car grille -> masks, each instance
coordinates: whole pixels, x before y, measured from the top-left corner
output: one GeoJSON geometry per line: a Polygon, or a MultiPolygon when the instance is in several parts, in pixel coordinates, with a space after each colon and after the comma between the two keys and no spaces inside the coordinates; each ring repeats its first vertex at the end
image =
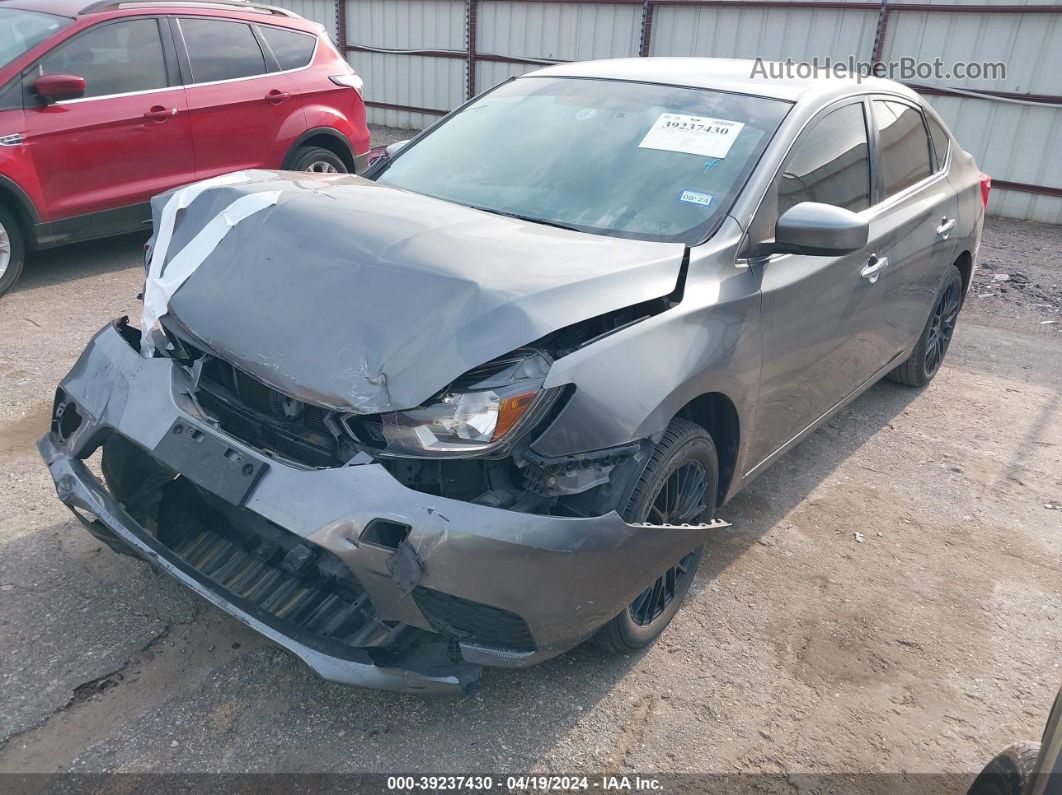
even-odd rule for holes
{"type": "Polygon", "coordinates": [[[205,585],[256,618],[301,641],[333,652],[336,645],[355,648],[373,644],[390,630],[377,617],[371,601],[349,570],[330,551],[308,544],[290,532],[262,520],[264,532],[238,526],[223,513],[206,504],[198,491],[182,478],[166,486],[158,514],[158,540],[205,585]]]}
{"type": "Polygon", "coordinates": [[[255,448],[274,452],[292,461],[315,467],[329,467],[341,463],[337,457],[337,440],[327,424],[329,410],[288,397],[224,361],[212,358],[204,363],[196,394],[199,404],[226,432],[255,448]]]}
{"type": "Polygon", "coordinates": [[[524,619],[514,613],[422,587],[416,587],[411,594],[419,608],[433,628],[440,633],[460,640],[494,648],[518,651],[535,651],[534,640],[524,619]]]}

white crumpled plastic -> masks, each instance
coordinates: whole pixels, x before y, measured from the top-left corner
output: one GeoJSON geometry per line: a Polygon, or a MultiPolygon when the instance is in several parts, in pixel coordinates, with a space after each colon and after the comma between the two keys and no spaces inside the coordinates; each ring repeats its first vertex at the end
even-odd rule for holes
{"type": "Polygon", "coordinates": [[[235,172],[190,185],[174,193],[163,208],[148,268],[144,291],[141,354],[149,359],[154,353],[153,339],[150,333],[162,315],[167,312],[170,298],[195,271],[232,228],[248,217],[277,203],[281,191],[264,191],[241,196],[210,221],[166,264],[166,259],[174,230],[177,213],[186,208],[203,192],[212,188],[241,184],[250,180],[244,172],[235,172]]]}

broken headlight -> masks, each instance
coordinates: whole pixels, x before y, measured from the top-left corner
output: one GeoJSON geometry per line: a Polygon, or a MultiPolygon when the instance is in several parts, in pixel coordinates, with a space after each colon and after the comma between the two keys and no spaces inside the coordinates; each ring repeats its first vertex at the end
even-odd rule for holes
{"type": "Polygon", "coordinates": [[[401,456],[469,457],[493,453],[506,449],[544,416],[560,390],[541,388],[551,363],[545,355],[537,351],[519,351],[470,371],[422,406],[410,410],[386,413],[369,418],[347,417],[347,425],[359,440],[369,442],[386,454],[401,456]]]}

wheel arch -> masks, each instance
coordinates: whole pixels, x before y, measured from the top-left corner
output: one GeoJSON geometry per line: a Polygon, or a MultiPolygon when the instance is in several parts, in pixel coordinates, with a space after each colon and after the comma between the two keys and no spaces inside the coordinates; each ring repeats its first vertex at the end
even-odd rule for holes
{"type": "Polygon", "coordinates": [[[962,294],[964,302],[972,280],[973,268],[973,259],[970,251],[963,251],[953,263],[958,269],[962,277],[962,294]]]}
{"type": "Polygon", "coordinates": [[[289,168],[297,150],[302,147],[309,146],[317,146],[327,149],[337,155],[344,163],[351,174],[356,172],[355,158],[352,145],[344,135],[335,129],[324,127],[310,129],[298,137],[289,150],[283,162],[283,168],[289,168]]]}
{"type": "Polygon", "coordinates": [[[740,418],[735,404],[728,396],[720,392],[709,392],[690,400],[675,416],[693,422],[706,430],[711,436],[716,448],[719,467],[719,484],[717,502],[721,505],[725,500],[734,478],[740,446],[740,418]]]}
{"type": "Polygon", "coordinates": [[[0,203],[12,212],[20,226],[20,230],[27,250],[36,249],[36,232],[40,222],[36,209],[28,195],[15,183],[6,177],[0,176],[0,203]]]}

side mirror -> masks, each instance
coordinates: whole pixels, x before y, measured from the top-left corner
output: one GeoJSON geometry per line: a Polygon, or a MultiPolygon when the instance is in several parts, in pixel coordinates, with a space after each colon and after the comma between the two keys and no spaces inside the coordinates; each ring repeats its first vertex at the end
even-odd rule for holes
{"type": "MultiPolygon", "coordinates": [[[[403,140],[391,144],[385,147],[378,147],[370,150],[368,164],[371,167],[378,166],[382,169],[386,163],[398,153],[403,147],[409,143],[409,140],[403,140]]],[[[370,176],[375,173],[375,168],[373,172],[367,172],[365,176],[370,176]]]]}
{"type": "Polygon", "coordinates": [[[387,158],[392,158],[409,143],[409,139],[395,142],[385,147],[384,151],[387,158]]]}
{"type": "Polygon", "coordinates": [[[79,98],[85,94],[86,88],[86,83],[84,78],[80,76],[61,74],[49,74],[37,78],[34,83],[34,89],[37,95],[46,103],[50,103],[79,98]]]}
{"type": "Polygon", "coordinates": [[[794,206],[781,215],[776,224],[774,242],[765,244],[759,254],[790,253],[818,256],[839,256],[857,251],[865,247],[869,236],[869,225],[867,221],[851,211],[836,206],[812,202],[803,202],[794,206]]]}

